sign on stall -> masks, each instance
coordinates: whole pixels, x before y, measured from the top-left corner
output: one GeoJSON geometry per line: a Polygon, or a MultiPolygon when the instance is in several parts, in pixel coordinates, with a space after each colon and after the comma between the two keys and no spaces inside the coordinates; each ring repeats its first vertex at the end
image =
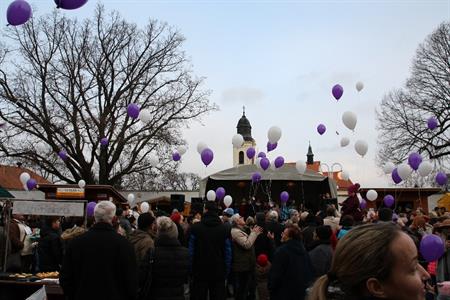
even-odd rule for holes
{"type": "Polygon", "coordinates": [[[71,216],[84,217],[84,202],[76,202],[42,201],[15,201],[13,205],[13,214],[34,215],[61,216],[71,216]]]}
{"type": "Polygon", "coordinates": [[[57,188],[56,193],[56,197],[59,198],[66,198],[64,199],[71,198],[84,198],[85,196],[85,190],[82,188],[57,188]]]}

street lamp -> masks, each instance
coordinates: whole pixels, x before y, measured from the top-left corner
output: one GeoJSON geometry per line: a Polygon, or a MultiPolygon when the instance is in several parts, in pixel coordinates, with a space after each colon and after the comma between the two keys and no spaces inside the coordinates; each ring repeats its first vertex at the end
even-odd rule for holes
{"type": "Polygon", "coordinates": [[[341,164],[339,163],[334,163],[331,165],[331,169],[330,166],[328,164],[324,163],[320,163],[319,170],[323,175],[322,166],[325,166],[327,169],[327,176],[333,178],[332,173],[333,175],[334,169],[334,167],[337,166],[340,168],[339,172],[342,172],[343,168],[341,164]]]}

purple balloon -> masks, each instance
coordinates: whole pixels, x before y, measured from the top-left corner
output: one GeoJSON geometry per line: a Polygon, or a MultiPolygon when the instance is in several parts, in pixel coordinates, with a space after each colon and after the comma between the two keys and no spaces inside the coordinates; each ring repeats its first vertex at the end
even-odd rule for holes
{"type": "Polygon", "coordinates": [[[408,163],[414,171],[418,169],[421,162],[422,162],[422,158],[420,154],[416,152],[414,152],[410,154],[408,158],[408,163]]]}
{"type": "Polygon", "coordinates": [[[285,203],[289,200],[289,196],[288,192],[284,191],[282,193],[281,191],[280,198],[281,202],[285,203]]]}
{"type": "Polygon", "coordinates": [[[100,142],[101,146],[106,146],[110,143],[109,142],[108,138],[105,137],[101,139],[100,142]]]}
{"type": "Polygon", "coordinates": [[[267,151],[269,152],[275,150],[277,147],[277,143],[271,144],[273,143],[267,142],[267,151]]]}
{"type": "Polygon", "coordinates": [[[247,149],[246,154],[249,159],[252,159],[255,155],[256,154],[256,150],[252,147],[251,147],[247,149]]]}
{"type": "Polygon", "coordinates": [[[216,189],[216,199],[218,200],[222,200],[224,197],[226,193],[225,189],[222,187],[220,187],[216,189]]]}
{"type": "Polygon", "coordinates": [[[275,167],[278,168],[282,167],[284,164],[284,158],[281,156],[280,156],[276,158],[274,162],[275,167]]]}
{"type": "Polygon", "coordinates": [[[136,119],[139,117],[140,109],[138,105],[134,103],[130,103],[127,108],[127,113],[131,118],[136,119]]]}
{"type": "Polygon", "coordinates": [[[442,186],[446,185],[448,180],[447,175],[443,172],[438,172],[436,175],[435,179],[437,183],[441,186],[442,186]]]}
{"type": "Polygon", "coordinates": [[[181,159],[181,155],[176,151],[175,150],[172,154],[172,159],[175,161],[179,161],[181,159]]]}
{"type": "Polygon", "coordinates": [[[317,126],[317,130],[320,135],[323,135],[324,134],[326,130],[326,126],[324,124],[320,124],[317,126]]]}
{"type": "Polygon", "coordinates": [[[259,152],[257,156],[258,157],[265,158],[266,156],[267,155],[263,152],[259,152]]]}
{"type": "Polygon", "coordinates": [[[90,202],[87,204],[86,211],[87,217],[91,217],[94,216],[94,211],[96,204],[96,202],[90,202]]]}
{"type": "Polygon", "coordinates": [[[207,166],[211,163],[214,157],[213,151],[211,149],[207,148],[205,148],[201,153],[201,159],[203,163],[207,166]]]}
{"type": "Polygon", "coordinates": [[[398,169],[396,168],[392,171],[391,175],[392,179],[393,180],[395,184],[399,184],[402,180],[398,173],[398,169]]]}
{"type": "Polygon", "coordinates": [[[36,180],[31,178],[31,179],[28,180],[26,184],[28,189],[29,190],[31,191],[32,190],[37,186],[37,182],[36,180]]]}
{"type": "Polygon", "coordinates": [[[438,127],[438,122],[436,118],[434,117],[430,117],[427,121],[427,125],[428,129],[433,130],[438,127]]]}
{"type": "Polygon", "coordinates": [[[270,164],[270,162],[268,158],[264,157],[262,159],[261,157],[260,164],[261,168],[265,171],[266,170],[269,168],[270,164]]]}
{"type": "Polygon", "coordinates": [[[31,18],[32,14],[32,10],[30,4],[23,0],[16,0],[11,3],[8,7],[7,12],[7,22],[11,25],[16,26],[24,24],[31,18]]]}
{"type": "Polygon", "coordinates": [[[256,172],[252,174],[252,182],[255,183],[259,182],[261,179],[261,174],[258,172],[256,172]]]}
{"type": "Polygon", "coordinates": [[[332,91],[332,95],[337,99],[335,100],[339,100],[342,96],[344,91],[342,86],[338,84],[337,84],[333,86],[332,91]]]}
{"type": "Polygon", "coordinates": [[[394,205],[395,201],[394,197],[391,195],[389,194],[384,197],[383,201],[386,207],[392,207],[394,205]]]}
{"type": "Polygon", "coordinates": [[[61,159],[65,161],[66,159],[67,161],[68,156],[66,151],[62,150],[58,153],[58,155],[61,159]]]}
{"type": "Polygon", "coordinates": [[[70,10],[79,8],[86,4],[88,0],[54,0],[57,6],[57,8],[60,8],[70,10]]]}
{"type": "Polygon", "coordinates": [[[438,236],[433,234],[426,234],[422,239],[420,243],[420,252],[425,260],[429,262],[437,261],[440,257],[441,258],[445,251],[445,248],[443,240],[438,236]]]}
{"type": "Polygon", "coordinates": [[[366,209],[367,205],[367,201],[363,199],[360,203],[360,208],[362,209],[366,209]]]}

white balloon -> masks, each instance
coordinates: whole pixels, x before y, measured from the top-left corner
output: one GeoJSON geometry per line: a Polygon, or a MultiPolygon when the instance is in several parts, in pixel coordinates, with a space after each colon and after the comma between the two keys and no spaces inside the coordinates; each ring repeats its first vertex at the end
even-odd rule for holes
{"type": "Polygon", "coordinates": [[[242,135],[241,134],[237,134],[235,135],[234,135],[232,139],[232,143],[235,148],[239,148],[243,145],[244,141],[244,139],[242,135]]]}
{"type": "Polygon", "coordinates": [[[86,184],[85,180],[81,180],[83,179],[79,180],[78,185],[80,188],[84,188],[86,185],[86,184]]]}
{"type": "Polygon", "coordinates": [[[199,142],[197,146],[197,151],[200,155],[204,149],[208,147],[206,143],[202,142],[199,142]]]}
{"type": "Polygon", "coordinates": [[[214,190],[209,190],[206,195],[208,201],[215,201],[216,197],[216,194],[214,190]]]}
{"type": "Polygon", "coordinates": [[[159,164],[159,160],[157,156],[152,154],[149,157],[149,162],[151,166],[155,167],[159,164]]]}
{"type": "Polygon", "coordinates": [[[232,203],[232,197],[230,195],[226,195],[223,200],[224,205],[227,207],[229,207],[232,203]]]}
{"type": "Polygon", "coordinates": [[[411,174],[413,170],[412,169],[407,163],[403,163],[399,165],[398,165],[397,169],[399,177],[403,180],[406,180],[411,174]]]}
{"type": "Polygon", "coordinates": [[[269,142],[273,144],[278,142],[280,140],[282,133],[280,128],[276,126],[272,126],[269,130],[267,135],[269,140],[269,142]]]}
{"type": "Polygon", "coordinates": [[[300,160],[296,162],[296,168],[299,174],[304,174],[306,170],[307,166],[305,161],[301,160],[300,160]]]}
{"type": "Polygon", "coordinates": [[[181,145],[177,147],[177,150],[180,155],[184,155],[187,151],[187,147],[183,145],[181,145]]]}
{"type": "Polygon", "coordinates": [[[433,168],[432,164],[428,161],[422,161],[420,165],[419,166],[418,171],[420,175],[420,176],[424,177],[429,175],[433,169],[433,168]]]}
{"type": "Polygon", "coordinates": [[[357,153],[363,157],[367,153],[368,149],[368,143],[362,140],[357,140],[355,144],[355,149],[357,153]]]}
{"type": "Polygon", "coordinates": [[[383,167],[383,170],[385,174],[391,174],[392,172],[395,168],[395,164],[391,162],[387,162],[383,167]]]}
{"type": "Polygon", "coordinates": [[[150,207],[148,203],[146,202],[142,202],[140,205],[140,209],[142,213],[147,213],[149,211],[150,207]]]}
{"type": "Polygon", "coordinates": [[[134,194],[130,193],[129,195],[128,193],[127,199],[130,204],[135,200],[135,198],[134,194]]]}
{"type": "Polygon", "coordinates": [[[351,140],[347,137],[342,137],[340,143],[341,147],[347,147],[345,146],[349,145],[350,141],[351,140]]]}
{"type": "Polygon", "coordinates": [[[21,173],[19,178],[20,178],[21,183],[24,185],[26,185],[27,181],[30,179],[30,175],[26,172],[22,172],[24,173],[21,173]]]}
{"type": "Polygon", "coordinates": [[[375,201],[377,199],[378,195],[376,191],[372,189],[367,191],[366,196],[369,201],[375,201]]]}
{"type": "Polygon", "coordinates": [[[261,157],[258,157],[255,162],[255,163],[258,168],[262,169],[261,164],[260,166],[261,157]]]}
{"type": "Polygon", "coordinates": [[[364,86],[363,82],[360,81],[356,83],[356,89],[359,93],[364,87],[364,86]]]}
{"type": "Polygon", "coordinates": [[[149,110],[147,109],[141,109],[139,114],[139,118],[142,122],[147,123],[151,120],[151,114],[149,110]]]}
{"type": "Polygon", "coordinates": [[[344,170],[342,171],[341,171],[340,175],[341,179],[345,181],[349,180],[349,172],[344,170]]]}
{"type": "Polygon", "coordinates": [[[355,129],[357,122],[357,115],[354,113],[350,111],[346,111],[342,116],[342,120],[344,124],[348,129],[353,130],[355,129]]]}

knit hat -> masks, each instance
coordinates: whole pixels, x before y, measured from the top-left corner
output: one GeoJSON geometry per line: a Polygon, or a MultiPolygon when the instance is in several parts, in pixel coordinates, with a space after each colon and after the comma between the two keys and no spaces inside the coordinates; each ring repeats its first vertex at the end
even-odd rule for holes
{"type": "Polygon", "coordinates": [[[268,258],[266,254],[260,254],[257,258],[257,262],[259,266],[264,267],[266,266],[268,262],[268,258]]]}
{"type": "Polygon", "coordinates": [[[352,185],[347,188],[348,192],[351,193],[357,193],[360,187],[360,184],[358,183],[356,183],[352,185]]]}
{"type": "Polygon", "coordinates": [[[170,217],[173,222],[177,224],[179,224],[181,220],[181,214],[179,212],[176,212],[172,213],[171,217],[170,217]]]}
{"type": "Polygon", "coordinates": [[[223,211],[223,215],[225,215],[229,217],[233,216],[234,214],[234,210],[231,208],[227,208],[223,211]]]}

